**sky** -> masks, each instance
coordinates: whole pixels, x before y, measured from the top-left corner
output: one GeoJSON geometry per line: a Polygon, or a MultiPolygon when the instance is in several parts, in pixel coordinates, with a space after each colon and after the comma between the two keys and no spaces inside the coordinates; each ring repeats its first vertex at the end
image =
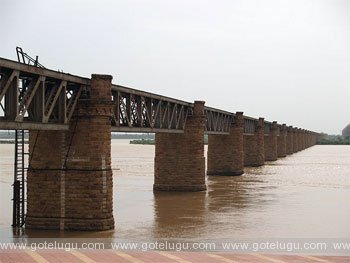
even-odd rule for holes
{"type": "Polygon", "coordinates": [[[16,60],[15,46],[20,46],[31,56],[39,55],[39,62],[48,68],[86,77],[94,73],[113,75],[113,83],[147,91],[187,101],[204,100],[208,106],[233,112],[242,111],[248,116],[259,117],[319,132],[338,134],[350,121],[350,1],[346,0],[166,0],[58,0],[1,0],[0,11],[0,57],[16,60]]]}

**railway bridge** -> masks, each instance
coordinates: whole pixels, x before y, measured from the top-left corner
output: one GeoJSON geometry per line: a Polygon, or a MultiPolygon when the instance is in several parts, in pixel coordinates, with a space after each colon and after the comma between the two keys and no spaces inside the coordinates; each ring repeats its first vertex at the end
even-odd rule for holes
{"type": "Polygon", "coordinates": [[[25,223],[27,228],[71,230],[106,230],[114,228],[114,220],[112,210],[111,132],[155,133],[154,191],[206,191],[206,176],[222,175],[231,176],[244,174],[244,166],[261,166],[267,161],[273,161],[315,145],[318,133],[284,124],[246,116],[241,112],[230,112],[205,106],[205,101],[188,102],[118,85],[112,84],[112,76],[93,74],[90,79],[76,76],[0,58],[0,100],[1,106],[0,129],[21,131],[29,129],[29,165],[26,175],[26,181],[14,178],[19,188],[14,193],[14,225],[24,225],[24,200],[27,199],[27,205],[25,223]],[[205,169],[204,134],[208,134],[207,172],[205,169]],[[24,191],[26,182],[27,188],[26,194],[24,191]]]}

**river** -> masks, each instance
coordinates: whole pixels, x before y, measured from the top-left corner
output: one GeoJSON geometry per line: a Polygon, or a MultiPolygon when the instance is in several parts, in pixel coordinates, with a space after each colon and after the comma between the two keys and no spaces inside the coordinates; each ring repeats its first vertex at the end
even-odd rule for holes
{"type": "MultiPolygon", "coordinates": [[[[315,146],[274,162],[267,162],[264,166],[256,168],[245,168],[245,175],[236,177],[214,176],[207,177],[208,190],[204,192],[190,193],[153,193],[154,145],[131,145],[128,140],[112,140],[112,161],[114,172],[114,203],[115,231],[93,232],[25,231],[24,237],[109,237],[115,240],[157,240],[166,238],[191,240],[196,239],[206,240],[224,238],[350,238],[350,146],[315,146]]],[[[13,145],[1,144],[0,152],[0,236],[10,238],[14,235],[11,228],[12,202],[13,145]]]]}

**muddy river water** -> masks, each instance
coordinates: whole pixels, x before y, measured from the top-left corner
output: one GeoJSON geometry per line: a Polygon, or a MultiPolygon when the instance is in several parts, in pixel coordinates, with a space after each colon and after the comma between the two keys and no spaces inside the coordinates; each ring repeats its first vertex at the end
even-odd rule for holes
{"type": "MultiPolygon", "coordinates": [[[[207,177],[208,191],[193,193],[154,193],[152,189],[153,181],[154,145],[131,145],[128,140],[112,140],[112,150],[114,177],[114,203],[115,231],[89,233],[79,232],[25,231],[24,237],[48,237],[52,236],[69,237],[110,237],[116,240],[156,240],[164,238],[179,239],[201,239],[205,240],[225,238],[350,238],[350,146],[315,146],[295,154],[258,168],[245,168],[245,175],[236,177],[214,176],[207,177]]],[[[13,237],[11,226],[12,204],[13,145],[1,144],[0,150],[0,237],[13,237]]]]}

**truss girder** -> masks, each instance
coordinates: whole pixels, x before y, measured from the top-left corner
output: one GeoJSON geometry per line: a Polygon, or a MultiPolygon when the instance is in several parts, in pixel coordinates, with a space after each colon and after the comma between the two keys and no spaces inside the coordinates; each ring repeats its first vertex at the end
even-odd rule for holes
{"type": "Polygon", "coordinates": [[[44,69],[39,69],[35,67],[0,59],[0,114],[0,129],[9,129],[14,127],[39,128],[45,129],[45,125],[49,124],[50,129],[55,129],[54,125],[58,125],[56,129],[62,129],[62,125],[66,125],[68,129],[68,123],[71,118],[81,93],[86,86],[80,81],[76,82],[71,80],[75,78],[69,75],[44,69]]]}

